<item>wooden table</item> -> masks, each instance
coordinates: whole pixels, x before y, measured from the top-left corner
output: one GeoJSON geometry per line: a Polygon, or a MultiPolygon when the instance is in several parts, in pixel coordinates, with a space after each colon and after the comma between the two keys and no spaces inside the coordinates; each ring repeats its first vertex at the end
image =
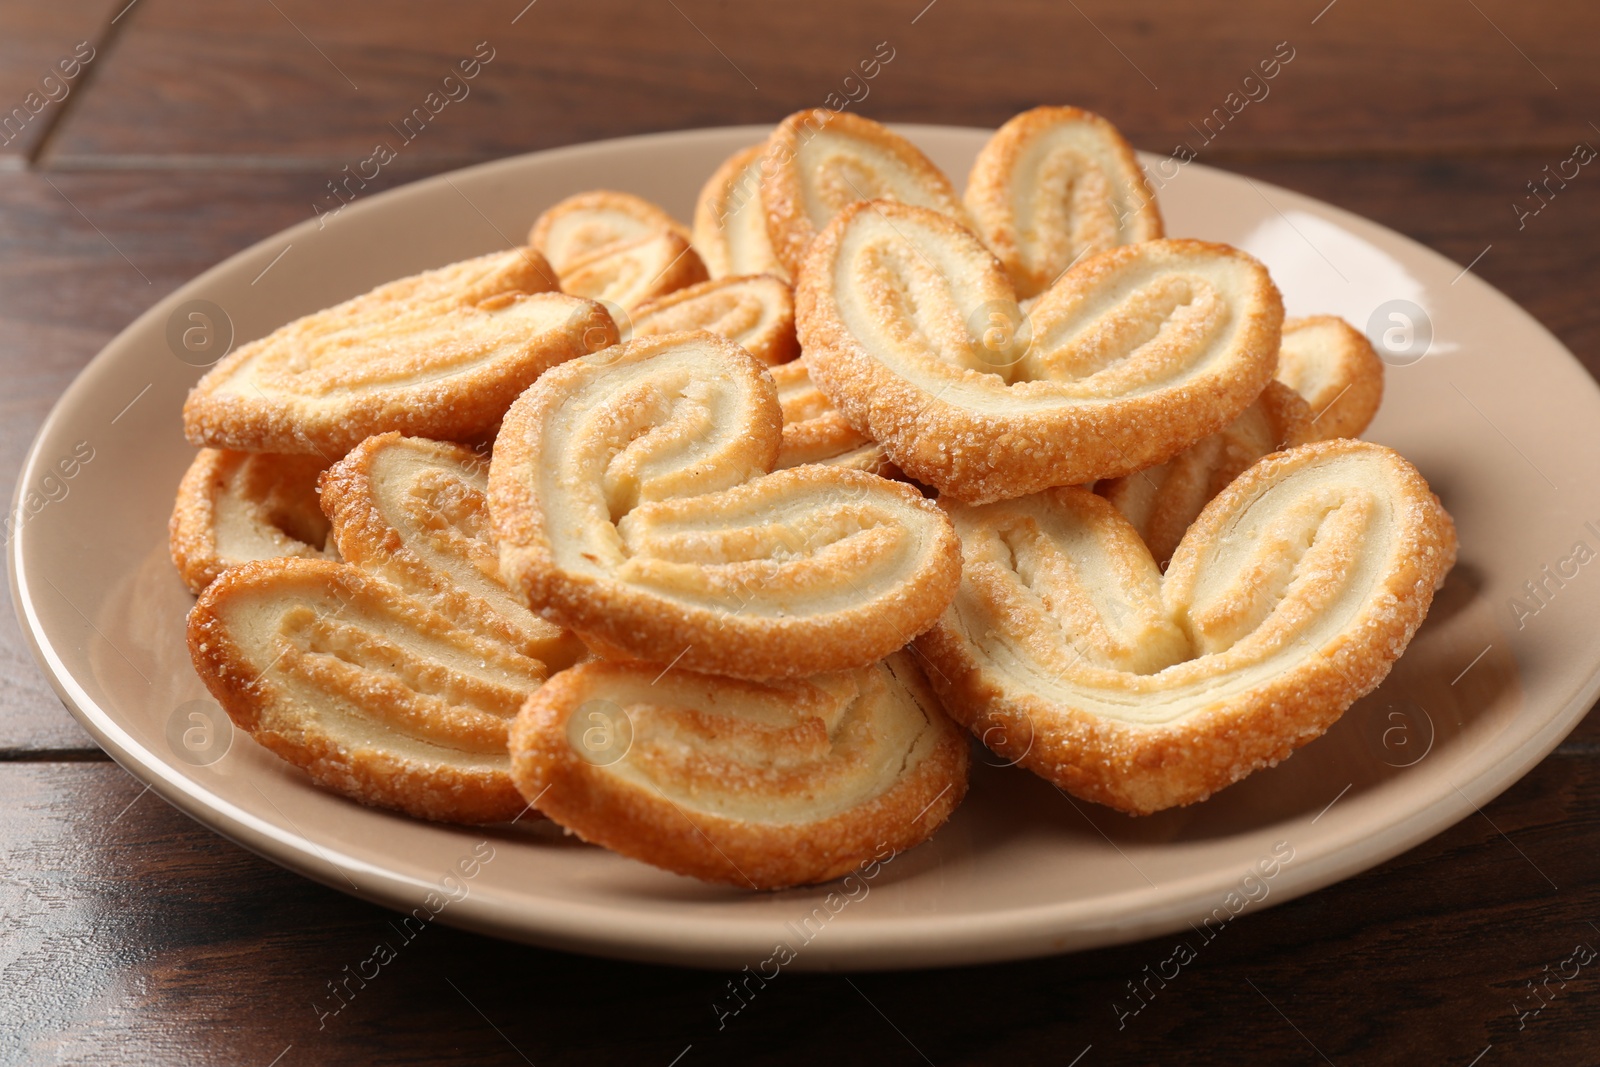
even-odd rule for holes
{"type": "MultiPolygon", "coordinates": [[[[86,361],[146,306],[217,260],[308,215],[330,179],[355,162],[481,41],[494,53],[466,99],[450,105],[377,180],[380,187],[507,154],[641,131],[772,120],[861,87],[846,77],[884,41],[894,53],[857,107],[878,119],[992,125],[1036,102],[1076,102],[1113,117],[1139,147],[1165,152],[1188,141],[1262,59],[1293,51],[1271,86],[1199,149],[1200,160],[1318,196],[1418,238],[1505,290],[1599,371],[1600,170],[1589,170],[1535,202],[1527,190],[1583,141],[1600,145],[1600,9],[1591,3],[1496,0],[1160,0],[811,1],[770,8],[714,0],[314,3],[309,0],[0,0],[0,116],[25,106],[0,149],[0,463],[9,481],[52,402],[86,361]]],[[[867,1061],[889,1063],[1410,1063],[1597,1062],[1600,965],[1533,995],[1580,943],[1600,947],[1600,729],[1591,722],[1488,808],[1405,855],[1333,888],[1247,917],[1120,1029],[1111,1004],[1171,949],[1167,939],[1022,964],[898,974],[788,975],[719,1032],[711,1007],[728,976],[577,958],[434,928],[340,1014],[320,1021],[312,1003],[387,931],[389,914],[279,869],[181,817],[105,758],[66,714],[31,660],[9,609],[0,619],[0,1061],[49,1063],[670,1063],[867,1061]]]]}

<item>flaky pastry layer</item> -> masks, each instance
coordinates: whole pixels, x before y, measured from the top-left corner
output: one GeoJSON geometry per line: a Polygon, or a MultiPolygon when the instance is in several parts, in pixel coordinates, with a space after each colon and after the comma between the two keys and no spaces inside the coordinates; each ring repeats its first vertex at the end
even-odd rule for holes
{"type": "Polygon", "coordinates": [[[760,362],[770,365],[783,364],[799,356],[799,346],[795,331],[792,289],[783,281],[767,274],[727,276],[681,289],[638,306],[631,315],[631,337],[640,337],[705,329],[740,345],[760,362]]]}
{"type": "Polygon", "coordinates": [[[889,200],[939,211],[964,226],[969,219],[949,179],[916,147],[881,124],[848,112],[813,109],[790,114],[769,136],[762,164],[761,198],[772,248],[792,277],[797,275],[813,240],[842,209],[862,201],[889,200]]]}
{"type": "Polygon", "coordinates": [[[320,484],[321,501],[343,560],[388,581],[461,627],[506,645],[556,671],[573,663],[584,653],[578,638],[532,613],[520,595],[501,580],[487,503],[488,460],[459,445],[390,433],[369,438],[326,472],[320,484]]]}
{"type": "Polygon", "coordinates": [[[1359,436],[1367,428],[1381,404],[1384,382],[1384,364],[1366,337],[1342,319],[1328,314],[1287,320],[1284,324],[1277,378],[1299,393],[1310,405],[1313,429],[1319,439],[1359,436]]]}
{"type": "Polygon", "coordinates": [[[957,544],[941,512],[909,487],[852,469],[813,465],[772,472],[781,441],[780,411],[772,378],[746,351],[718,336],[701,332],[638,339],[548,373],[515,403],[496,442],[490,473],[490,503],[503,571],[545,618],[579,632],[609,652],[689,669],[746,678],[795,677],[867,665],[903,645],[937,618],[960,580],[957,544]]]}
{"type": "Polygon", "coordinates": [[[813,245],[797,286],[797,325],[811,377],[858,431],[880,443],[903,471],[956,499],[976,503],[1011,498],[1055,486],[1120,476],[1157,464],[1229,424],[1260,394],[1275,369],[1282,317],[1281,297],[1261,263],[1230,246],[1185,240],[1162,240],[1121,247],[1088,258],[1061,277],[1024,315],[998,262],[969,231],[939,213],[886,201],[856,204],[843,210],[813,245]]]}
{"type": "Polygon", "coordinates": [[[530,698],[511,730],[512,772],[519,789],[555,821],[588,840],[627,856],[686,875],[748,888],[769,889],[828,881],[889,850],[901,851],[928,839],[958,805],[967,787],[968,747],[959,729],[947,719],[907,653],[899,653],[876,665],[836,674],[766,684],[614,663],[588,663],[556,675],[530,698]]]}
{"type": "Polygon", "coordinates": [[[788,272],[775,254],[767,231],[766,213],[759,197],[766,146],[764,142],[735,153],[722,163],[702,188],[697,201],[694,217],[692,244],[704,262],[712,279],[733,275],[770,274],[787,282],[791,280],[788,272]]]}
{"type": "Polygon", "coordinates": [[[1321,735],[1354,701],[1379,685],[1414,634],[1456,556],[1454,525],[1417,470],[1390,449],[1347,438],[1296,447],[1258,462],[1209,503],[1181,543],[1164,578],[1132,526],[1103,497],[1069,487],[982,507],[948,506],[964,547],[962,590],[939,624],[916,643],[936,669],[930,676],[950,712],[999,753],[1079,796],[1137,815],[1197,802],[1321,735]]]}
{"type": "Polygon", "coordinates": [[[1133,149],[1112,124],[1096,114],[1073,107],[1038,107],[1018,114],[1004,124],[979,152],[969,175],[964,201],[980,237],[1002,262],[1021,299],[1039,294],[1079,259],[1116,247],[1163,237],[1163,226],[1157,202],[1133,149]]]}
{"type": "Polygon", "coordinates": [[[169,552],[189,591],[198,594],[228,568],[253,560],[278,557],[329,558],[338,555],[329,537],[329,524],[318,505],[317,480],[326,463],[321,457],[201,449],[181,481],[169,525],[169,552]]]}
{"type": "Polygon", "coordinates": [[[662,208],[636,195],[608,190],[594,190],[570,196],[543,212],[530,230],[528,243],[542,254],[557,272],[565,274],[576,264],[601,252],[663,232],[670,232],[687,241],[690,232],[662,208]]]}
{"type": "Polygon", "coordinates": [[[383,285],[362,296],[295,321],[225,356],[191,391],[184,407],[185,434],[194,444],[248,451],[319,454],[328,462],[371,435],[392,430],[439,439],[471,439],[490,434],[515,396],[549,367],[617,340],[616,330],[605,310],[595,303],[554,292],[556,274],[533,249],[516,249],[473,259],[383,285]]]}
{"type": "Polygon", "coordinates": [[[506,741],[510,720],[548,672],[539,661],[517,654],[502,643],[465,631],[392,585],[345,563],[275,558],[230,569],[203,593],[188,620],[188,642],[196,671],[236,725],[280,757],[306,771],[320,785],[361,802],[439,821],[483,822],[513,819],[529,807],[511,783],[506,741]]]}

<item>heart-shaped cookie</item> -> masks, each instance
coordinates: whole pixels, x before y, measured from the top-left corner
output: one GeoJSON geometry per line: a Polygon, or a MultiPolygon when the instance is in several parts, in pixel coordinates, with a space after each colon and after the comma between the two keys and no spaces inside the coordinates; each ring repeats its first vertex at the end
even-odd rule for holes
{"type": "Polygon", "coordinates": [[[1390,449],[1347,438],[1280,452],[1254,465],[1210,503],[1182,540],[1164,578],[1128,520],[1100,496],[1070,486],[979,508],[949,504],[965,557],[961,590],[948,612],[916,645],[937,668],[929,675],[952,715],[1000,753],[1074,794],[1136,815],[1199,801],[1257,769],[1274,764],[1326,730],[1351,703],[1380,684],[1419,626],[1456,553],[1454,525],[1417,470],[1390,449]]]}
{"type": "Polygon", "coordinates": [[[756,683],[674,671],[662,678],[657,670],[615,663],[588,663],[556,675],[531,697],[514,724],[510,741],[514,779],[522,793],[554,820],[589,841],[636,859],[698,878],[760,890],[820,882],[924,841],[948,818],[967,790],[968,744],[939,707],[908,653],[899,653],[873,666],[802,680],[756,683]]]}
{"type": "Polygon", "coordinates": [[[394,586],[349,564],[292,558],[257,561],[229,570],[203,593],[188,619],[188,642],[196,671],[236,725],[325,787],[360,801],[436,821],[483,822],[513,819],[529,807],[510,781],[507,728],[525,699],[547,677],[544,665],[499,643],[461,629],[394,586]]]}
{"type": "Polygon", "coordinates": [[[541,614],[609,651],[698,671],[747,678],[797,677],[867,665],[900,647],[936,619],[959,582],[959,552],[947,519],[913,489],[860,471],[811,465],[771,473],[781,443],[780,412],[772,378],[744,349],[707,332],[640,338],[546,374],[515,403],[497,439],[490,472],[490,502],[503,570],[541,614]]]}
{"type": "Polygon", "coordinates": [[[1008,120],[983,147],[970,171],[964,202],[980,236],[1001,261],[1021,298],[1038,295],[1079,259],[1122,245],[1160,238],[1164,234],[1159,209],[1134,150],[1111,123],[1096,114],[1071,107],[1037,107],[1008,120]]]}
{"type": "Polygon", "coordinates": [[[439,439],[468,440],[490,434],[513,399],[548,367],[616,341],[616,328],[603,308],[593,302],[554,292],[555,272],[532,249],[515,249],[466,261],[387,284],[337,306],[304,317],[226,355],[191,391],[184,407],[184,431],[192,443],[245,451],[319,454],[329,463],[368,436],[392,430],[439,439]]]}
{"type": "Polygon", "coordinates": [[[343,560],[388,581],[463,628],[500,642],[554,670],[564,669],[584,653],[575,636],[537,616],[501,578],[487,503],[488,459],[458,445],[389,433],[367,439],[326,472],[321,481],[321,504],[332,525],[333,538],[343,560]]]}
{"type": "Polygon", "coordinates": [[[1001,266],[975,236],[945,215],[918,207],[877,201],[846,207],[814,243],[800,276],[796,299],[798,331],[811,376],[857,430],[881,443],[904,472],[961,501],[979,503],[1131,473],[1158,463],[1225,426],[1259,396],[1276,367],[1282,317],[1281,296],[1261,263],[1232,247],[1189,240],[1161,240],[1120,247],[1086,259],[1055,282],[1024,317],[1001,266]]]}

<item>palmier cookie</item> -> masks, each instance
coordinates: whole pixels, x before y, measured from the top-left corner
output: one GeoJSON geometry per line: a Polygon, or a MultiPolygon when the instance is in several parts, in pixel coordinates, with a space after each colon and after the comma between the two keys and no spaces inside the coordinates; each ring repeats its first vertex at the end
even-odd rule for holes
{"type": "Polygon", "coordinates": [[[770,274],[787,282],[792,279],[774,252],[767,230],[766,213],[761,201],[760,190],[766,147],[764,142],[736,153],[721,164],[701,190],[694,213],[692,243],[713,279],[733,275],[770,274]]]}
{"type": "Polygon", "coordinates": [[[1313,429],[1319,438],[1356,437],[1366,429],[1380,406],[1384,382],[1384,364],[1366,337],[1337,316],[1321,315],[1285,321],[1276,377],[1299,393],[1310,405],[1313,429]]]}
{"type": "Polygon", "coordinates": [[[1274,373],[1282,318],[1281,297],[1261,263],[1230,246],[1184,240],[1151,241],[1110,250],[1082,261],[1045,291],[1025,317],[998,262],[967,229],[939,213],[885,201],[847,207],[812,246],[797,289],[797,326],[811,376],[857,430],[884,445],[890,459],[909,475],[963,502],[984,502],[1131,473],[1161,462],[1230,423],[1259,395],[1274,373]]]}
{"type": "Polygon", "coordinates": [[[841,210],[862,201],[889,200],[939,211],[963,225],[969,220],[949,179],[916,147],[881,124],[847,112],[813,109],[790,114],[770,135],[764,159],[761,196],[773,251],[791,274],[797,276],[811,242],[841,210]]]}
{"type": "Polygon", "coordinates": [[[317,477],[327,464],[320,457],[201,449],[181,481],[169,526],[169,547],[172,560],[190,591],[197,595],[227,569],[252,560],[279,557],[325,558],[336,554],[329,539],[329,523],[318,506],[317,477]]]}
{"type": "Polygon", "coordinates": [[[707,279],[705,268],[684,237],[664,231],[623,244],[611,246],[575,263],[560,276],[563,292],[596,300],[627,313],[652,300],[707,279]]]}
{"type": "Polygon", "coordinates": [[[782,439],[775,470],[814,463],[844,466],[890,477],[897,473],[879,445],[857,432],[812,382],[803,357],[770,369],[782,414],[782,439]]]}
{"type": "Polygon", "coordinates": [[[500,579],[497,549],[491,539],[487,500],[488,460],[458,445],[388,433],[367,439],[326,472],[321,482],[321,501],[343,560],[390,582],[462,628],[502,642],[558,671],[584,654],[576,637],[532,613],[523,600],[500,579]]]}
{"type": "Polygon", "coordinates": [[[1290,388],[1277,380],[1270,382],[1259,397],[1228,426],[1164,462],[1137,473],[1100,482],[1093,488],[1121,511],[1139,533],[1157,564],[1164,568],[1187,530],[1209,501],[1261,458],[1280,449],[1320,439],[1314,430],[1309,404],[1290,388]]]}
{"type": "Polygon", "coordinates": [[[635,859],[697,878],[759,890],[833,880],[887,849],[901,851],[928,839],[958,805],[967,787],[968,747],[939,706],[907,653],[867,667],[808,679],[765,684],[620,664],[595,661],[558,674],[531,697],[511,729],[512,773],[519,788],[553,819],[583,838],[635,859]]]}
{"type": "Polygon", "coordinates": [[[937,669],[930,675],[950,712],[999,753],[1076,795],[1138,815],[1196,802],[1262,767],[1271,766],[1325,731],[1351,703],[1379,685],[1412,637],[1456,555],[1455,527],[1419,473],[1397,453],[1368,442],[1340,439],[1293,448],[1258,462],[1210,503],[1182,540],[1164,579],[1131,525],[1103,498],[1070,486],[983,507],[949,506],[965,554],[962,589],[949,612],[917,645],[937,669]]]}
{"type": "Polygon", "coordinates": [[[800,354],[795,331],[792,291],[786,283],[769,275],[723,277],[684,288],[637,306],[631,317],[631,337],[639,337],[694,330],[709,330],[740,345],[760,362],[771,365],[786,363],[800,354]]]}
{"type": "Polygon", "coordinates": [[[546,677],[546,667],[498,642],[465,631],[392,585],[345,563],[277,558],[231,569],[207,589],[188,618],[188,642],[196,671],[234,723],[275,754],[306,771],[318,784],[361,802],[439,821],[484,822],[513,819],[529,807],[511,783],[506,742],[508,726],[525,699],[546,677]]]}
{"type": "Polygon", "coordinates": [[[969,175],[964,202],[980,236],[1005,267],[1020,298],[1039,294],[1079,259],[1117,246],[1160,238],[1164,234],[1159,209],[1134,150],[1111,123],[1095,114],[1072,107],[1038,107],[1017,115],[1003,125],[981,150],[969,175]]]}
{"type": "Polygon", "coordinates": [[[690,232],[661,207],[633,194],[598,189],[569,197],[541,213],[530,232],[528,243],[544,255],[556,272],[564,275],[578,263],[600,253],[664,232],[672,233],[687,241],[690,232]]]}
{"type": "Polygon", "coordinates": [[[781,442],[781,416],[772,379],[745,350],[707,332],[638,339],[546,375],[519,399],[507,416],[491,460],[490,503],[504,573],[546,619],[573,630],[603,652],[709,673],[749,678],[797,677],[867,665],[898,648],[937,619],[959,582],[959,551],[947,519],[912,488],[852,469],[811,465],[771,473],[781,442]]]}
{"type": "Polygon", "coordinates": [[[617,331],[602,306],[552,291],[555,273],[529,248],[484,256],[387,284],[364,295],[296,321],[227,355],[191,390],[183,411],[186,436],[195,444],[249,451],[319,454],[330,462],[370,435],[392,430],[440,439],[470,439],[491,433],[511,401],[548,367],[615,342],[617,331]]]}

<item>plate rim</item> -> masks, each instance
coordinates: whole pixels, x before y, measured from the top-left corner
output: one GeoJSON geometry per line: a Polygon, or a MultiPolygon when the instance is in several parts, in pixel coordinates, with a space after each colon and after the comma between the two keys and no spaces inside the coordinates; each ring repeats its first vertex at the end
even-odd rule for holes
{"type": "MultiPolygon", "coordinates": [[[[1142,902],[1143,890],[1127,894],[1125,902],[1088,924],[1070,914],[1074,899],[963,916],[879,916],[870,924],[839,924],[820,949],[802,953],[789,965],[796,970],[889,970],[1021,960],[1140,940],[1179,930],[1219,893],[1208,884],[1182,893],[1162,889],[1163,903],[1153,908],[1142,902]]],[[[428,883],[328,848],[222,798],[176,771],[124,729],[111,711],[92,700],[62,660],[35,611],[23,564],[29,529],[19,524],[7,547],[7,572],[13,606],[29,650],[67,710],[116,763],[186,815],[264,859],[349,895],[404,912],[428,883]],[[359,873],[366,885],[353,891],[334,871],[359,873]]],[[[445,924],[542,947],[624,960],[709,968],[760,959],[772,925],[768,915],[744,920],[683,914],[664,922],[660,918],[582,901],[523,901],[513,908],[494,895],[472,893],[437,916],[445,924]]],[[[1564,703],[1516,748],[1501,754],[1468,781],[1401,818],[1328,847],[1326,853],[1284,868],[1273,882],[1274,893],[1251,910],[1271,908],[1370,869],[1448,829],[1516,783],[1561,743],[1600,696],[1599,660],[1564,703]]],[[[40,463],[45,439],[112,366],[114,349],[125,336],[201,289],[210,278],[320,227],[310,217],[240,249],[174,289],[129,322],[77,373],[44,418],[21,464],[10,508],[14,514],[40,463]]],[[[416,179],[349,205],[353,212],[384,211],[390,198],[459,178],[602,150],[643,148],[655,142],[740,133],[759,141],[771,128],[765,124],[698,127],[583,142],[498,158],[416,179]]],[[[1459,264],[1410,237],[1373,220],[1299,192],[1204,164],[1188,165],[1255,185],[1365,236],[1380,235],[1451,269],[1459,264]]],[[[1470,279],[1514,309],[1577,367],[1600,403],[1600,385],[1543,323],[1481,277],[1470,279]]],[[[989,135],[992,129],[944,124],[891,123],[891,127],[915,139],[917,134],[989,135]]],[[[1169,157],[1141,151],[1146,162],[1169,157]]]]}

